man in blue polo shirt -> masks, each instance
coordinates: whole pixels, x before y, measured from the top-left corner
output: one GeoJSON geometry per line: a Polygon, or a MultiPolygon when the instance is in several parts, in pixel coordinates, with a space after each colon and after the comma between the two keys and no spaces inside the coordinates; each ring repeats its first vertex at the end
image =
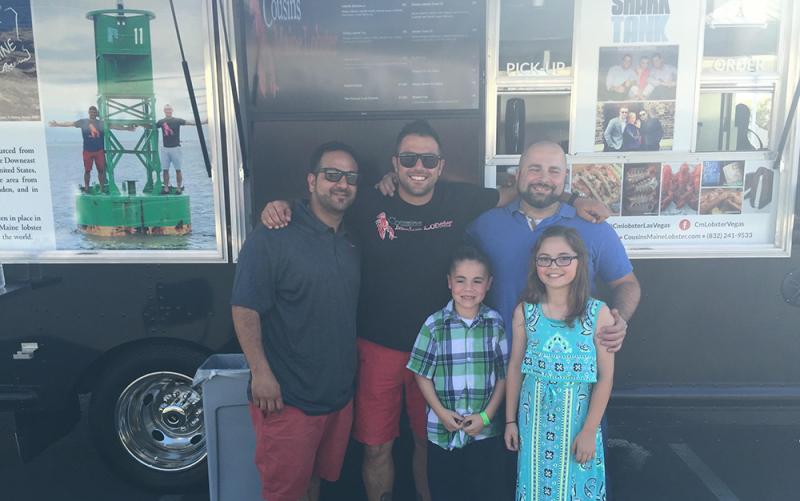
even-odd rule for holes
{"type": "Polygon", "coordinates": [[[590,259],[588,264],[592,289],[594,293],[596,277],[607,283],[613,292],[609,302],[615,317],[617,335],[609,337],[601,333],[601,338],[610,351],[617,351],[621,346],[626,323],[634,313],[640,297],[640,288],[619,237],[608,223],[594,224],[577,217],[574,207],[559,202],[567,174],[566,156],[558,143],[540,142],[528,147],[521,157],[517,178],[518,199],[507,206],[487,211],[468,226],[464,237],[465,241],[481,249],[490,256],[495,271],[493,286],[487,294],[487,303],[500,312],[506,324],[511,325],[514,308],[525,286],[529,268],[531,248],[544,229],[552,225],[562,225],[576,228],[585,242],[590,259]]]}
{"type": "MultiPolygon", "coordinates": [[[[573,207],[559,202],[567,176],[566,155],[557,143],[541,142],[529,146],[521,155],[516,185],[520,198],[507,206],[486,211],[465,229],[464,240],[486,252],[491,259],[494,271],[493,285],[486,295],[486,303],[500,312],[506,325],[512,325],[513,311],[525,286],[529,270],[531,248],[544,229],[553,225],[573,226],[584,240],[590,258],[588,263],[592,294],[597,276],[609,285],[612,292],[608,302],[615,320],[615,326],[598,331],[597,335],[609,351],[615,352],[620,348],[626,332],[627,322],[633,314],[639,302],[641,291],[630,262],[616,232],[608,223],[592,224],[578,217],[573,207]]],[[[507,337],[511,340],[512,334],[509,330],[507,337]]],[[[607,428],[603,423],[604,436],[607,428]]]]}

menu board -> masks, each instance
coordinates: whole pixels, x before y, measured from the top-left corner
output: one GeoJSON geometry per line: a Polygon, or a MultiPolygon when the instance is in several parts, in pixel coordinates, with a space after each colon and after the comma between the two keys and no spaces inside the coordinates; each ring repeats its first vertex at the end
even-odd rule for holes
{"type": "Polygon", "coordinates": [[[252,20],[246,38],[248,57],[247,67],[250,89],[250,102],[256,112],[281,113],[478,109],[479,99],[481,2],[460,0],[426,1],[362,0],[357,3],[318,1],[243,0],[252,20]]]}

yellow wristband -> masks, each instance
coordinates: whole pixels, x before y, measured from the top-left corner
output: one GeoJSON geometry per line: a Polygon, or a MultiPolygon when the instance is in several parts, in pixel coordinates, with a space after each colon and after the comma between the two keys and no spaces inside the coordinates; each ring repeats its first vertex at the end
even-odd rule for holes
{"type": "Polygon", "coordinates": [[[491,422],[485,412],[485,411],[480,412],[480,414],[482,418],[485,426],[488,426],[490,423],[491,422]]]}

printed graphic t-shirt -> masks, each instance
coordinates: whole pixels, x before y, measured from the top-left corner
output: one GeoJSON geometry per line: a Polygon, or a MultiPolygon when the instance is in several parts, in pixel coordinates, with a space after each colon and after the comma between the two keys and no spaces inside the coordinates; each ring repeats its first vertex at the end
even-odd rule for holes
{"type": "Polygon", "coordinates": [[[169,119],[161,119],[156,122],[156,127],[162,130],[163,146],[168,148],[180,146],[180,127],[185,124],[186,120],[184,119],[173,117],[169,119]]]}
{"type": "Polygon", "coordinates": [[[479,215],[496,206],[499,200],[499,191],[475,185],[440,181],[436,186],[431,201],[422,206],[414,206],[402,200],[398,194],[392,197],[384,196],[377,190],[365,189],[361,192],[347,215],[349,226],[357,231],[362,245],[362,273],[358,310],[358,335],[362,338],[391,349],[410,352],[420,329],[429,315],[443,307],[451,298],[446,277],[451,253],[460,242],[466,226],[479,215]]]}
{"type": "Polygon", "coordinates": [[[85,118],[74,122],[75,127],[79,127],[81,130],[83,138],[83,149],[87,152],[95,152],[104,150],[104,122],[99,119],[93,121],[85,118]]]}

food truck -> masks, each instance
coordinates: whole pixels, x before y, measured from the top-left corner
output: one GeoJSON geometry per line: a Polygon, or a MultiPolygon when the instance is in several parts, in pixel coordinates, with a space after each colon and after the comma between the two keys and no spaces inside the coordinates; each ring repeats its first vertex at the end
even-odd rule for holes
{"type": "Polygon", "coordinates": [[[202,390],[191,386],[194,371],[211,353],[238,351],[228,303],[239,249],[268,201],[304,197],[308,158],[315,145],[336,138],[359,152],[364,191],[390,171],[396,133],[410,120],[426,118],[443,138],[444,179],[496,187],[512,184],[523,147],[541,139],[556,142],[566,150],[570,172],[566,188],[607,205],[609,220],[631,257],[644,294],[619,357],[611,407],[687,402],[708,408],[730,405],[784,408],[799,404],[800,255],[793,247],[800,140],[795,111],[800,62],[792,49],[800,44],[800,10],[791,0],[362,0],[354,3],[317,0],[162,0],[5,0],[0,13],[0,255],[7,280],[0,292],[0,411],[14,412],[19,453],[27,461],[68,432],[80,418],[78,395],[90,393],[89,421],[94,442],[110,466],[131,482],[159,491],[179,491],[201,484],[206,474],[202,390]],[[102,137],[105,172],[97,171],[86,145],[102,137]],[[90,117],[89,106],[96,106],[104,128],[90,117]]]}

